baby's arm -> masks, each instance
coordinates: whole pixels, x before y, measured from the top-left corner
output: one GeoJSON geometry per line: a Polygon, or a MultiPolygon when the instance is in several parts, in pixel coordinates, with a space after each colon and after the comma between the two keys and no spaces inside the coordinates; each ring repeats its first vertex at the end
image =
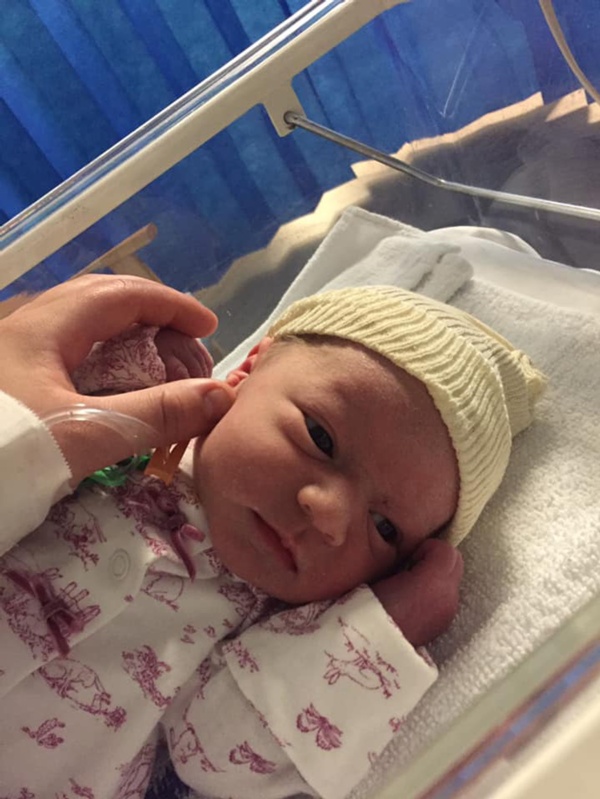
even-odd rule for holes
{"type": "Polygon", "coordinates": [[[121,392],[147,388],[180,379],[210,377],[212,370],[212,359],[202,344],[193,338],[171,329],[136,325],[106,342],[95,345],[88,357],[72,376],[74,384],[80,392],[89,395],[121,392]]]}
{"type": "Polygon", "coordinates": [[[436,678],[436,667],[410,645],[368,587],[361,586],[335,603],[317,603],[281,612],[257,624],[223,646],[222,657],[202,665],[197,690],[178,697],[164,719],[173,762],[182,780],[197,790],[218,797],[240,795],[240,785],[246,798],[279,799],[300,793],[334,799],[345,797],[367,773],[373,757],[382,751],[404,719],[436,678]]]}

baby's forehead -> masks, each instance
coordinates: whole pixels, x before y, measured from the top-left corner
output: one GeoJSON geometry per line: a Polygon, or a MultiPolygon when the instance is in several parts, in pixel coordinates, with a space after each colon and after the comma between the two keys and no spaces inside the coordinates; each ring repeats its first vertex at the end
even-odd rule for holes
{"type": "Polygon", "coordinates": [[[408,402],[414,405],[417,398],[430,402],[429,394],[424,384],[383,355],[355,341],[335,336],[316,335],[312,334],[307,336],[293,336],[280,341],[286,345],[296,345],[298,349],[283,345],[279,356],[291,356],[299,352],[304,353],[306,364],[314,366],[314,371],[306,374],[307,382],[311,383],[317,388],[325,388],[332,396],[341,401],[350,401],[358,395],[377,393],[378,398],[387,398],[395,407],[404,408],[408,402]]]}
{"type": "Polygon", "coordinates": [[[380,352],[351,339],[334,336],[311,335],[297,338],[313,353],[324,353],[334,360],[340,371],[346,370],[349,376],[354,375],[356,367],[359,363],[371,371],[374,380],[384,381],[390,377],[402,384],[407,378],[424,386],[424,384],[380,352]]]}

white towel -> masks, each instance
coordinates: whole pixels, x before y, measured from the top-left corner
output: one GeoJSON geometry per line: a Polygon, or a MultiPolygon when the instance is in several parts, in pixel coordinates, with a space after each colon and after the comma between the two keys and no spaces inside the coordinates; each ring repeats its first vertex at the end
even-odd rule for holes
{"type": "Polygon", "coordinates": [[[429,234],[408,225],[352,207],[346,210],[286,292],[272,313],[258,329],[215,367],[214,376],[220,378],[243,361],[247,353],[266,333],[271,324],[294,300],[330,289],[359,285],[392,284],[406,289],[418,291],[441,301],[446,301],[472,276],[472,269],[456,244],[432,240],[429,234]]]}
{"type": "Polygon", "coordinates": [[[440,678],[405,722],[398,735],[364,783],[353,793],[353,797],[367,797],[392,765],[407,764],[428,741],[553,632],[600,589],[600,319],[538,301],[475,279],[456,294],[452,303],[475,315],[527,352],[549,377],[548,391],[538,406],[537,421],[515,440],[508,472],[501,486],[469,537],[461,545],[466,567],[459,614],[449,631],[429,648],[441,671],[440,678]]]}

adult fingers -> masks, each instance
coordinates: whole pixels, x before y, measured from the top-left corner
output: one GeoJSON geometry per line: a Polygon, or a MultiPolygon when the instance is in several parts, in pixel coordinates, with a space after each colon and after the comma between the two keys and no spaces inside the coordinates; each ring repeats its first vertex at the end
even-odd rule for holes
{"type": "Polygon", "coordinates": [[[72,370],[83,360],[94,342],[108,339],[137,323],[173,328],[193,337],[207,336],[218,326],[216,316],[192,297],[153,281],[131,276],[88,275],[61,285],[45,293],[17,311],[20,324],[28,325],[31,331],[37,331],[36,338],[46,337],[47,343],[59,352],[68,371],[72,370]]]}

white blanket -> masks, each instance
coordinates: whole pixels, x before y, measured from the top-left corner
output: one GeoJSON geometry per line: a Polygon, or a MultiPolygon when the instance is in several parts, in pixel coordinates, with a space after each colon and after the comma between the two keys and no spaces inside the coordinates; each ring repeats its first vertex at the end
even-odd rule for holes
{"type": "Polygon", "coordinates": [[[481,281],[473,281],[454,297],[453,303],[481,318],[530,355],[549,377],[549,389],[539,405],[535,424],[515,439],[509,469],[501,487],[461,548],[466,564],[459,615],[449,631],[428,648],[442,671],[439,679],[408,719],[369,779],[354,793],[357,798],[367,796],[390,764],[408,763],[427,741],[544,640],[590,598],[600,592],[600,434],[598,403],[600,395],[600,320],[533,300],[481,281]]]}
{"type": "MultiPolygon", "coordinates": [[[[406,722],[365,783],[355,791],[354,797],[365,797],[380,783],[390,766],[408,762],[421,747],[550,634],[600,588],[600,319],[512,292],[482,280],[469,280],[470,266],[452,240],[452,231],[442,238],[354,209],[346,212],[273,313],[277,316],[291,301],[329,286],[388,282],[426,292],[472,313],[526,351],[549,376],[549,389],[539,405],[537,422],[515,440],[510,466],[504,483],[461,548],[466,564],[460,612],[451,629],[429,648],[441,669],[440,678],[406,722]]],[[[235,364],[268,326],[268,322],[219,367],[221,372],[235,364]]],[[[528,253],[528,248],[509,234],[505,244],[510,250],[528,253]]],[[[500,239],[492,235],[496,248],[500,239]]]]}

